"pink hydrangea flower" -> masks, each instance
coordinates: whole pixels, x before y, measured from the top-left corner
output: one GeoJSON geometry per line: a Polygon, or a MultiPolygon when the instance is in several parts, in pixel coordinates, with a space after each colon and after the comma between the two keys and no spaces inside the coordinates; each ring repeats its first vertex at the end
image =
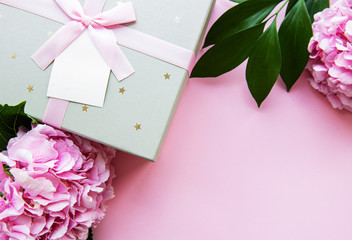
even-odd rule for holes
{"type": "Polygon", "coordinates": [[[88,229],[97,225],[104,215],[106,208],[106,202],[114,196],[112,182],[114,171],[111,165],[111,161],[115,156],[116,150],[63,131],[58,130],[46,125],[39,125],[27,132],[20,130],[17,137],[10,140],[6,151],[0,153],[0,193],[4,196],[0,197],[0,240],[55,239],[63,240],[76,239],[86,239],[88,235],[88,229]],[[10,166],[9,174],[4,170],[3,165],[10,166]]]}
{"type": "Polygon", "coordinates": [[[335,4],[314,16],[315,21],[313,24],[313,36],[309,44],[310,59],[306,68],[311,72],[312,76],[309,80],[313,88],[314,88],[326,95],[334,108],[341,109],[346,109],[352,112],[352,8],[352,0],[338,0],[335,4]]]}

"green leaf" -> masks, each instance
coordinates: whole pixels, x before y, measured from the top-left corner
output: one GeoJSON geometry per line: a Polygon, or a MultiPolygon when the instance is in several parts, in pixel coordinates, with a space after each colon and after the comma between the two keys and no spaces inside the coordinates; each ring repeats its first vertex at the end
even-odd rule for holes
{"type": "Polygon", "coordinates": [[[16,135],[20,126],[23,126],[30,130],[31,124],[31,120],[24,112],[25,102],[23,102],[15,106],[9,106],[5,104],[4,106],[0,105],[0,151],[2,151],[6,149],[8,142],[11,138],[16,137],[16,135]]]}
{"type": "Polygon", "coordinates": [[[191,74],[191,77],[216,77],[231,70],[235,68],[247,59],[255,43],[262,33],[264,28],[265,24],[260,24],[258,25],[238,33],[224,40],[217,44],[206,52],[200,59],[195,66],[191,74]]]}
{"type": "Polygon", "coordinates": [[[312,29],[311,24],[307,10],[305,5],[304,0],[299,0],[296,4],[285,18],[280,27],[279,34],[281,53],[282,51],[282,66],[280,74],[283,80],[286,85],[288,92],[300,76],[304,69],[307,63],[309,57],[309,53],[307,49],[310,39],[312,36],[312,29]]]}
{"type": "Polygon", "coordinates": [[[8,165],[4,164],[3,165],[3,169],[6,174],[11,177],[13,177],[11,173],[10,172],[10,167],[8,165]]]}
{"type": "Polygon", "coordinates": [[[91,227],[89,230],[89,232],[87,240],[93,240],[93,232],[91,227]]]}
{"type": "Polygon", "coordinates": [[[221,41],[239,32],[257,25],[263,21],[281,0],[251,0],[249,1],[245,1],[235,6],[222,15],[214,24],[209,31],[206,37],[204,47],[219,43],[221,41]]]}
{"type": "Polygon", "coordinates": [[[245,1],[247,0],[230,0],[233,2],[240,3],[245,1]]]}
{"type": "Polygon", "coordinates": [[[299,0],[289,0],[288,7],[287,5],[285,16],[288,15],[289,12],[292,8],[297,2],[299,0]]]}
{"type": "Polygon", "coordinates": [[[265,32],[261,36],[255,46],[252,53],[250,54],[247,66],[246,73],[246,77],[248,86],[252,95],[256,101],[259,107],[266,98],[270,92],[277,79],[280,72],[282,58],[281,57],[279,41],[276,25],[277,23],[275,19],[265,32]]]}
{"type": "MultiPolygon", "coordinates": [[[[314,16],[317,12],[321,12],[322,11],[326,8],[329,8],[329,0],[305,0],[305,2],[309,15],[311,22],[315,21],[314,20],[314,16]]],[[[290,0],[288,5],[287,7],[286,14],[287,16],[289,12],[294,6],[298,1],[299,0],[290,0]]]]}

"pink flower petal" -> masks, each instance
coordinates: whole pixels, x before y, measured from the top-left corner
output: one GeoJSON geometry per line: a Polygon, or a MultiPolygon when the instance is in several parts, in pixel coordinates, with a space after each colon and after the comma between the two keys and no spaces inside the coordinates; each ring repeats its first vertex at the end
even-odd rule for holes
{"type": "Polygon", "coordinates": [[[58,212],[63,210],[63,209],[69,205],[69,201],[58,201],[60,202],[51,203],[47,205],[47,210],[54,212],[58,212]]]}
{"type": "Polygon", "coordinates": [[[46,224],[46,220],[44,216],[39,216],[41,217],[34,218],[32,221],[31,227],[30,231],[31,235],[36,235],[40,233],[44,229],[46,224]]]}
{"type": "Polygon", "coordinates": [[[111,159],[116,155],[116,150],[61,131],[45,125],[39,125],[30,130],[20,129],[18,136],[9,141],[8,150],[0,153],[0,161],[11,166],[11,172],[14,180],[5,174],[3,168],[0,168],[0,190],[6,195],[6,201],[0,197],[0,237],[4,232],[6,240],[23,239],[73,239],[86,240],[88,229],[96,224],[103,218],[106,207],[106,202],[113,196],[112,179],[115,175],[110,165],[111,159]]]}
{"type": "Polygon", "coordinates": [[[48,197],[48,198],[52,198],[54,193],[56,189],[53,185],[53,183],[44,177],[32,178],[26,171],[14,168],[10,170],[16,181],[17,182],[24,188],[26,192],[35,197],[35,196],[40,195],[48,197]]]}
{"type": "Polygon", "coordinates": [[[62,237],[66,234],[68,228],[69,218],[66,218],[65,222],[64,222],[60,224],[56,224],[54,229],[53,230],[51,235],[51,239],[58,239],[62,237]]]}

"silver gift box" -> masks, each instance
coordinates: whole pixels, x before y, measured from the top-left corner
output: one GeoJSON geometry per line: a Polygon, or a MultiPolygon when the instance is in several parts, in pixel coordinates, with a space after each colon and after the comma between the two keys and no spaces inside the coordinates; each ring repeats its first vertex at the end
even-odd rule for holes
{"type": "MultiPolygon", "coordinates": [[[[70,102],[62,125],[62,129],[150,160],[156,160],[159,151],[178,102],[189,75],[187,71],[176,66],[127,48],[121,47],[123,51],[135,69],[135,73],[120,83],[111,73],[103,108],[88,106],[76,103],[70,102]]],[[[40,16],[2,4],[0,4],[0,104],[15,105],[22,101],[27,101],[26,112],[38,120],[42,120],[49,100],[46,94],[52,66],[43,71],[36,65],[30,57],[49,37],[63,25],[40,16]]],[[[134,29],[195,52],[199,50],[214,2],[214,0],[132,0],[136,12],[137,22],[127,26],[134,29]]],[[[107,0],[104,11],[114,7],[121,1],[107,0]]]]}

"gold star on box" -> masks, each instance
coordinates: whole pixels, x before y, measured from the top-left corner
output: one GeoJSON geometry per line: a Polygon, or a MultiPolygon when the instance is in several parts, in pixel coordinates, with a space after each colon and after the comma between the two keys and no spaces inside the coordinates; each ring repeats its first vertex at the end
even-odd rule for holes
{"type": "Polygon", "coordinates": [[[164,75],[165,79],[170,79],[171,75],[167,73],[164,75]]]}
{"type": "Polygon", "coordinates": [[[126,90],[125,91],[124,87],[120,88],[119,89],[119,93],[124,94],[124,93],[126,90]]]}
{"type": "Polygon", "coordinates": [[[82,105],[82,112],[87,112],[88,108],[85,104],[83,107],[82,105]]]}
{"type": "Polygon", "coordinates": [[[28,92],[30,92],[34,91],[34,87],[31,85],[30,84],[27,88],[28,92]]]}
{"type": "Polygon", "coordinates": [[[141,130],[141,124],[135,123],[137,124],[133,127],[137,130],[135,131],[141,130]]]}
{"type": "Polygon", "coordinates": [[[180,17],[176,16],[174,20],[175,22],[176,23],[180,23],[181,19],[180,17]]]}
{"type": "Polygon", "coordinates": [[[48,37],[51,37],[54,33],[52,31],[48,31],[47,34],[48,37]]]}
{"type": "Polygon", "coordinates": [[[16,54],[12,54],[11,57],[12,59],[16,59],[17,57],[17,55],[16,54]]]}

